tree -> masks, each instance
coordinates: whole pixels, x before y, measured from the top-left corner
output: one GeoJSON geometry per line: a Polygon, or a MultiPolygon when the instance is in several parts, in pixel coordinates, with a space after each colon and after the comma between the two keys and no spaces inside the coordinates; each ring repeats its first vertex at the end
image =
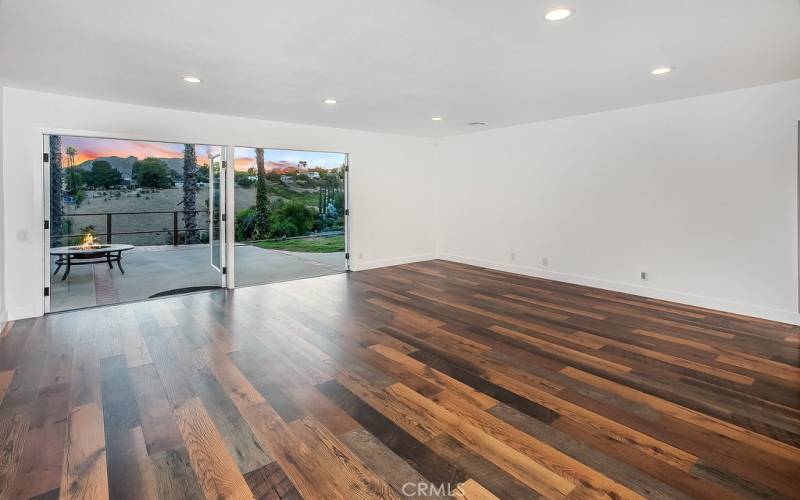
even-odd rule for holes
{"type": "Polygon", "coordinates": [[[101,187],[106,189],[115,186],[122,185],[122,176],[119,171],[113,168],[109,162],[104,160],[94,160],[91,169],[86,178],[87,183],[92,187],[96,188],[101,187]]]}
{"type": "Polygon", "coordinates": [[[256,214],[254,236],[257,238],[264,238],[268,237],[269,231],[269,198],[267,188],[266,174],[264,162],[264,148],[256,148],[257,181],[256,182],[256,214]]]}
{"type": "Polygon", "coordinates": [[[207,183],[209,182],[209,166],[206,164],[199,167],[198,170],[197,178],[198,182],[207,183]]]}
{"type": "Polygon", "coordinates": [[[156,158],[149,157],[143,160],[137,160],[133,167],[132,175],[140,187],[153,188],[168,188],[172,186],[172,177],[171,172],[165,162],[156,158]]]}
{"type": "Polygon", "coordinates": [[[301,202],[295,201],[283,203],[275,210],[273,216],[273,220],[274,236],[299,236],[307,234],[313,227],[315,215],[312,208],[311,209],[301,202]],[[281,228],[294,227],[296,231],[280,231],[281,228]],[[284,234],[276,234],[281,232],[284,234]]]}
{"type": "Polygon", "coordinates": [[[75,156],[77,155],[78,151],[75,147],[71,146],[69,146],[65,149],[65,153],[69,158],[68,167],[70,168],[74,167],[75,161],[75,156]]]}
{"type": "Polygon", "coordinates": [[[50,227],[52,236],[57,236],[63,234],[64,214],[62,194],[63,184],[62,159],[61,147],[62,145],[61,137],[57,135],[50,135],[49,140],[50,186],[50,227]]]}
{"type": "Polygon", "coordinates": [[[80,169],[74,167],[70,167],[67,172],[67,180],[66,184],[70,193],[74,193],[74,192],[82,187],[85,182],[86,173],[80,169]]]}
{"type": "Polygon", "coordinates": [[[334,196],[333,203],[335,208],[339,214],[343,214],[344,212],[345,197],[343,191],[338,191],[334,196]]]}
{"type": "Polygon", "coordinates": [[[195,148],[194,144],[184,144],[184,151],[183,176],[184,181],[183,186],[183,216],[186,244],[195,244],[200,242],[199,234],[197,228],[196,213],[196,202],[198,186],[197,184],[198,172],[195,148]]]}

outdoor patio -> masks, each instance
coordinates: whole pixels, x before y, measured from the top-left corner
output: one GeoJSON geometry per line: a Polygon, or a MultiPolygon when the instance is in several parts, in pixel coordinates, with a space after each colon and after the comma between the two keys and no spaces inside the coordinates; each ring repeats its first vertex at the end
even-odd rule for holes
{"type": "MultiPolygon", "coordinates": [[[[122,262],[125,274],[121,273],[116,264],[112,270],[105,264],[74,266],[67,279],[62,281],[64,269],[51,278],[51,312],[146,299],[158,294],[195,287],[214,287],[220,284],[219,274],[210,267],[209,245],[168,246],[155,246],[137,247],[125,253],[122,262]]],[[[345,271],[344,252],[320,253],[291,252],[280,250],[268,250],[249,245],[237,245],[235,251],[236,265],[235,286],[244,286],[333,274],[345,271]]],[[[51,273],[56,270],[55,258],[51,258],[51,273]]]]}

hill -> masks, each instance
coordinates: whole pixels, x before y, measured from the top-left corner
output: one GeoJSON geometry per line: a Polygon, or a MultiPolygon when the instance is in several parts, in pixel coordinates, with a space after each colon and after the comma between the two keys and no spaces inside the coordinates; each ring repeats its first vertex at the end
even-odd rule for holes
{"type": "MultiPolygon", "coordinates": [[[[133,155],[126,158],[115,156],[99,157],[93,160],[86,160],[75,167],[85,170],[90,170],[93,162],[101,160],[107,161],[112,167],[121,173],[123,177],[130,177],[134,165],[137,160],[133,155]]],[[[183,174],[183,158],[157,158],[166,164],[170,170],[176,172],[180,178],[183,174]]]]}

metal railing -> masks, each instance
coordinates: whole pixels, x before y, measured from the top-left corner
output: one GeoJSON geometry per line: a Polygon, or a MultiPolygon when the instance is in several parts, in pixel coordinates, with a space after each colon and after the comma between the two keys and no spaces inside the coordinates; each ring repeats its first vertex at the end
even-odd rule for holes
{"type": "MultiPolygon", "coordinates": [[[[208,227],[199,227],[193,230],[185,229],[187,228],[179,229],[179,216],[186,213],[205,214],[209,214],[209,210],[200,210],[186,211],[183,210],[179,211],[156,211],[134,212],[112,212],[69,214],[63,214],[61,218],[65,219],[71,217],[100,217],[105,216],[106,220],[106,232],[102,233],[98,232],[92,232],[93,236],[98,237],[103,236],[108,244],[111,244],[113,235],[121,236],[126,235],[157,234],[169,232],[168,229],[141,231],[125,231],[113,232],[113,215],[139,215],[162,214],[172,214],[172,244],[176,246],[180,245],[180,234],[192,231],[199,232],[209,232],[208,227]]],[[[76,234],[61,234],[52,236],[53,239],[66,239],[83,237],[85,233],[78,233],[76,234]]]]}

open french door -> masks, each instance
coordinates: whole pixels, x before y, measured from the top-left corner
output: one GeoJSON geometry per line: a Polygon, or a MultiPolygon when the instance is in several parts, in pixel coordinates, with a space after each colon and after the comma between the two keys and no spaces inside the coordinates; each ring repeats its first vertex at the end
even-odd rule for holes
{"type": "Polygon", "coordinates": [[[219,151],[212,154],[210,158],[209,179],[209,230],[210,266],[220,274],[220,286],[227,287],[226,278],[227,273],[226,256],[226,199],[227,157],[227,147],[222,146],[219,151]]]}

